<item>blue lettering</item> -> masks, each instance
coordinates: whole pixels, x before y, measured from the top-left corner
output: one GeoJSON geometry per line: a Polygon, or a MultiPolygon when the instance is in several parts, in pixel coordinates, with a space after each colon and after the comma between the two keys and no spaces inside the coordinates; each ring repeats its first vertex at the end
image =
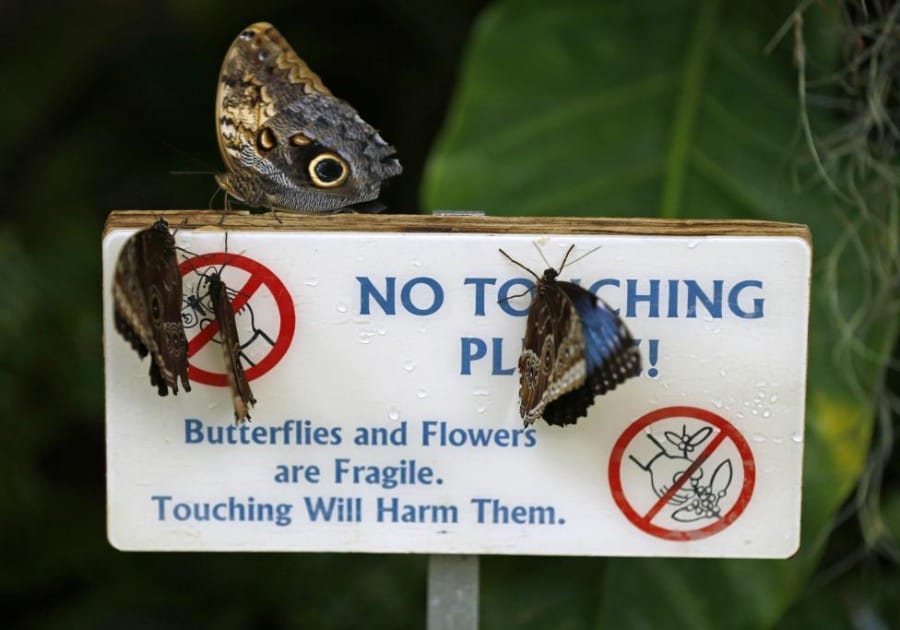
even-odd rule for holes
{"type": "Polygon", "coordinates": [[[650,292],[645,294],[639,294],[637,291],[637,285],[638,281],[635,279],[627,279],[627,296],[626,317],[636,317],[636,304],[639,302],[648,302],[649,306],[648,313],[648,317],[653,318],[658,318],[659,314],[659,279],[653,279],[649,281],[650,287],[650,292]]]}
{"type": "Polygon", "coordinates": [[[372,297],[386,315],[395,315],[395,291],[396,277],[387,277],[385,295],[382,295],[375,287],[371,280],[367,277],[356,277],[360,285],[360,315],[370,315],[371,313],[369,298],[372,297]]]}
{"type": "Polygon", "coordinates": [[[203,422],[198,419],[185,419],[185,444],[192,444],[201,443],[203,440],[203,422]]]}
{"type": "Polygon", "coordinates": [[[722,293],[724,281],[720,280],[713,280],[713,290],[714,294],[712,300],[706,295],[695,280],[684,280],[687,287],[687,301],[686,318],[695,318],[697,315],[697,301],[699,300],[704,306],[712,318],[722,318],[722,293]]]}
{"type": "Polygon", "coordinates": [[[516,368],[515,363],[512,367],[504,369],[502,366],[503,350],[503,338],[492,338],[492,349],[493,353],[492,362],[492,375],[509,375],[514,373],[516,368]]]}
{"type": "Polygon", "coordinates": [[[670,279],[668,282],[669,297],[668,295],[668,309],[667,316],[670,318],[678,318],[678,292],[679,280],[675,279],[670,279]]]}
{"type": "Polygon", "coordinates": [[[442,306],[444,297],[443,291],[439,283],[432,278],[424,277],[417,277],[404,284],[401,293],[401,302],[405,310],[412,314],[420,316],[424,316],[433,314],[442,306]],[[414,287],[420,284],[426,285],[431,289],[432,295],[432,301],[429,307],[420,308],[413,304],[411,294],[414,287]]]}
{"type": "Polygon", "coordinates": [[[464,285],[475,285],[475,307],[474,316],[485,316],[485,286],[489,285],[493,285],[497,282],[495,278],[466,278],[464,281],[464,285]]]}
{"type": "Polygon", "coordinates": [[[533,281],[525,278],[514,278],[504,283],[500,288],[498,294],[498,302],[505,313],[512,316],[527,316],[530,306],[523,309],[517,309],[510,305],[509,300],[516,297],[522,296],[532,291],[534,287],[533,281]],[[525,287],[525,290],[518,293],[510,294],[511,287],[520,286],[525,287]]]}
{"type": "Polygon", "coordinates": [[[461,340],[461,375],[471,375],[471,365],[473,361],[479,360],[485,357],[487,352],[487,345],[483,339],[472,337],[463,337],[461,340]]]}
{"type": "Polygon", "coordinates": [[[752,302],[753,306],[753,310],[749,312],[742,308],[738,302],[741,292],[748,287],[753,287],[762,289],[763,283],[758,280],[745,280],[738,283],[729,291],[728,302],[730,310],[739,317],[747,319],[763,318],[764,314],[764,298],[754,298],[752,302]]]}

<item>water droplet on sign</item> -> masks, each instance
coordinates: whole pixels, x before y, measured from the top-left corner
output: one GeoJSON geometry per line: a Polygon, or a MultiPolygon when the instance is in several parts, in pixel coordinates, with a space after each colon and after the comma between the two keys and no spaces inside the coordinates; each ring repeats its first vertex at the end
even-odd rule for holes
{"type": "Polygon", "coordinates": [[[414,371],[416,367],[416,363],[414,361],[410,360],[405,362],[404,362],[402,367],[405,371],[410,372],[414,371]]]}
{"type": "Polygon", "coordinates": [[[395,407],[391,407],[388,412],[388,415],[389,419],[394,421],[399,420],[400,416],[400,411],[395,407]]]}

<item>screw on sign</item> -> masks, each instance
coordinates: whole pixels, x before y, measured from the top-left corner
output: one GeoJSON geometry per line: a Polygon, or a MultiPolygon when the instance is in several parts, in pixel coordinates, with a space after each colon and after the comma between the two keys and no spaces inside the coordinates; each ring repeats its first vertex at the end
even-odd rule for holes
{"type": "Polygon", "coordinates": [[[269,371],[283,358],[291,344],[295,328],[295,313],[292,298],[286,287],[274,273],[262,264],[245,256],[223,252],[198,255],[183,261],[178,268],[182,276],[196,276],[197,280],[185,294],[182,315],[185,331],[189,339],[189,377],[191,381],[221,387],[228,387],[227,374],[215,370],[221,368],[221,350],[217,349],[204,360],[211,343],[220,343],[215,337],[220,327],[214,317],[204,274],[210,271],[229,275],[228,294],[238,322],[242,329],[249,327],[249,333],[240,332],[241,357],[247,380],[252,381],[269,371]]]}
{"type": "Polygon", "coordinates": [[[661,408],[642,416],[626,429],[615,444],[609,462],[609,482],[614,501],[629,521],[644,532],[666,540],[689,541],[708,537],[728,527],[742,514],[751,499],[755,482],[755,463],[749,444],[737,429],[723,417],[704,409],[686,406],[661,408]]]}

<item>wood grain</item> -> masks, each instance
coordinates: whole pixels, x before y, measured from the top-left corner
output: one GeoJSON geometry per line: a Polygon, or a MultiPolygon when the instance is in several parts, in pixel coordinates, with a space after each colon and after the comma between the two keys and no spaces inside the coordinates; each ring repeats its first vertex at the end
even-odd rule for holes
{"type": "Polygon", "coordinates": [[[452,215],[448,216],[365,214],[310,215],[280,212],[276,220],[272,213],[252,214],[245,211],[188,210],[117,210],[109,213],[103,233],[115,228],[144,228],[160,217],[165,218],[172,228],[264,231],[347,232],[474,233],[509,234],[586,234],[668,236],[764,236],[801,238],[811,244],[811,237],[808,227],[802,224],[752,220],[705,220],[638,218],[511,217],[497,217],[474,215],[452,215]]]}

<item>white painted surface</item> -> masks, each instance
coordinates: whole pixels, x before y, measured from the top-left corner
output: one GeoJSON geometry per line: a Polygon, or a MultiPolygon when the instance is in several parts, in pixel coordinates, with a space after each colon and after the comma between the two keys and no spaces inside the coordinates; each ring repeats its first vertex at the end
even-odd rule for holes
{"type": "MultiPolygon", "coordinates": [[[[108,518],[110,542],[122,550],[250,550],[678,556],[786,557],[798,547],[811,249],[802,239],[779,237],[530,236],[526,235],[228,232],[228,252],[260,262],[284,283],[297,325],[284,358],[251,384],[258,401],[249,425],[235,429],[228,390],[192,380],[193,392],[160,398],[149,384],[148,367],[113,329],[110,285],[118,252],[132,230],[112,230],[103,242],[107,413],[108,518]],[[518,413],[518,374],[492,374],[494,338],[503,340],[498,368],[515,367],[526,318],[506,314],[496,302],[501,284],[526,275],[496,252],[499,246],[539,273],[546,267],[534,245],[556,266],[573,242],[576,256],[600,245],[600,249],[563,271],[562,278],[589,286],[600,279],[618,280],[597,293],[628,316],[628,281],[644,295],[658,279],[658,317],[651,317],[649,301],[637,301],[626,323],[641,344],[645,373],[596,401],[587,418],[562,430],[539,421],[524,433],[518,413]],[[756,478],[745,510],[719,532],[689,540],[670,540],[637,527],[614,500],[608,473],[614,445],[637,419],[672,405],[694,407],[719,415],[734,427],[752,454],[756,478]],[[410,462],[433,471],[430,482],[389,486],[335,473],[341,461],[376,471],[410,462]],[[361,508],[359,520],[311,519],[307,502],[337,498],[361,508]],[[386,315],[375,300],[362,315],[361,276],[384,293],[388,276],[396,278],[396,315],[386,315]],[[230,502],[289,506],[284,520],[240,520],[230,502]],[[441,426],[459,437],[471,430],[494,433],[505,446],[441,446],[441,426]],[[697,302],[695,316],[688,316],[688,280],[712,297],[718,280],[723,290],[721,317],[697,302]],[[385,446],[354,445],[358,430],[375,427],[405,434],[405,443],[385,446]],[[278,465],[318,467],[316,482],[278,483],[278,465]],[[414,309],[427,310],[435,302],[429,285],[440,284],[444,302],[432,315],[410,314],[401,303],[404,285],[417,278],[407,296],[414,309]],[[247,444],[190,443],[191,427],[203,426],[247,444]],[[378,505],[390,506],[427,506],[418,522],[394,522],[378,505]],[[526,506],[535,523],[495,518],[494,500],[505,507],[526,506]],[[326,444],[295,443],[298,425],[320,430],[326,444]],[[482,339],[488,355],[470,363],[471,374],[463,374],[463,349],[476,350],[480,345],[482,339]],[[209,504],[218,519],[180,518],[195,504],[209,504]],[[476,286],[466,278],[486,278],[483,316],[476,315],[476,286]],[[649,339],[659,344],[652,366],[649,339]],[[284,444],[284,425],[292,426],[291,440],[284,444]],[[739,317],[753,312],[761,304],[762,317],[739,317]],[[670,300],[672,282],[680,294],[670,300]],[[480,523],[477,499],[484,499],[480,523]]],[[[620,482],[627,502],[644,515],[672,481],[720,432],[705,421],[679,414],[641,429],[621,452],[620,482]]],[[[713,527],[734,506],[747,475],[736,442],[726,438],[694,476],[651,519],[653,527],[684,532],[713,527]],[[691,521],[706,489],[718,494],[706,516],[691,521]]],[[[281,325],[272,290],[264,287],[249,296],[255,328],[275,338],[281,325]]],[[[225,251],[223,232],[180,230],[177,244],[197,254],[225,251]]],[[[223,371],[218,346],[210,342],[191,362],[210,371],[223,371]]],[[[241,288],[249,274],[228,266],[222,275],[231,288],[241,288]]],[[[259,335],[246,351],[249,359],[259,363],[269,346],[259,335]]],[[[246,309],[236,318],[243,343],[252,337],[251,317],[246,309]]],[[[199,277],[190,271],[185,277],[185,296],[194,290],[199,277]]],[[[528,296],[511,300],[508,307],[527,308],[528,296]]]]}

